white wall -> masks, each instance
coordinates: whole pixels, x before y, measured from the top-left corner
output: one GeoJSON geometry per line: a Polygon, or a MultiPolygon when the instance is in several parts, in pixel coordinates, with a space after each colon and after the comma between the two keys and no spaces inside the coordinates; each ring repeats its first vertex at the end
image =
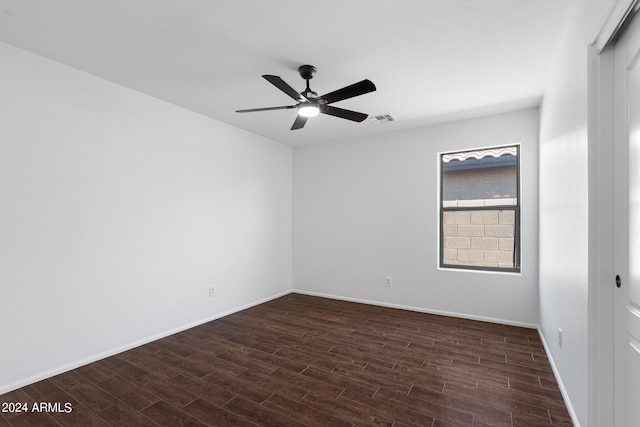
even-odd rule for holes
{"type": "Polygon", "coordinates": [[[538,109],[516,112],[404,131],[388,133],[364,139],[339,141],[334,143],[294,148],[294,288],[299,291],[395,306],[531,325],[538,322],[538,109]],[[509,144],[522,143],[522,274],[488,273],[438,269],[438,174],[438,153],[449,151],[509,144]],[[385,275],[394,279],[391,289],[384,286],[385,275]]]}
{"type": "Polygon", "coordinates": [[[101,356],[291,290],[291,174],[292,154],[290,148],[9,46],[0,43],[0,322],[2,326],[0,358],[0,393],[101,356]],[[208,298],[208,285],[216,286],[216,297],[208,298]]]}
{"type": "MultiPolygon", "coordinates": [[[[599,425],[598,421],[589,422],[589,411],[594,412],[598,402],[589,400],[590,357],[589,326],[595,321],[589,307],[594,295],[590,295],[590,262],[596,262],[595,256],[599,256],[598,247],[590,246],[590,216],[599,213],[589,212],[590,198],[596,187],[589,188],[589,180],[593,180],[595,171],[589,169],[590,157],[597,156],[596,152],[590,153],[588,133],[588,45],[596,34],[607,13],[607,7],[613,2],[605,0],[588,0],[579,4],[572,24],[567,31],[567,38],[562,46],[541,106],[540,141],[540,327],[564,387],[576,420],[582,426],[599,425]],[[563,329],[563,348],[558,345],[558,327],[563,329]]],[[[597,396],[600,392],[594,389],[591,396],[597,396]]]]}

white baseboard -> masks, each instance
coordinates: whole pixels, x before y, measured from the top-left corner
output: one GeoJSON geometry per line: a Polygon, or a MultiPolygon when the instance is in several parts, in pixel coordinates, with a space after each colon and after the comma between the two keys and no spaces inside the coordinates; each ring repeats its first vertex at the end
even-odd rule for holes
{"type": "Polygon", "coordinates": [[[385,307],[394,308],[424,313],[440,315],[487,322],[527,328],[532,329],[538,329],[538,325],[529,323],[503,319],[480,316],[448,311],[430,309],[406,305],[389,303],[379,301],[356,298],[352,298],[338,295],[327,294],[294,289],[292,293],[297,293],[305,295],[314,296],[333,299],[385,307]]]}
{"type": "Polygon", "coordinates": [[[290,294],[293,290],[287,290],[277,294],[240,306],[182,326],[154,335],[120,347],[52,369],[32,376],[9,384],[0,385],[0,395],[34,383],[97,361],[123,352],[151,342],[186,330],[200,325],[261,304],[286,295],[290,294]]]}
{"type": "Polygon", "coordinates": [[[553,373],[562,395],[564,401],[573,423],[574,427],[580,427],[580,423],[573,407],[570,399],[562,380],[547,343],[543,333],[538,326],[538,332],[546,354],[552,369],[553,373]]]}

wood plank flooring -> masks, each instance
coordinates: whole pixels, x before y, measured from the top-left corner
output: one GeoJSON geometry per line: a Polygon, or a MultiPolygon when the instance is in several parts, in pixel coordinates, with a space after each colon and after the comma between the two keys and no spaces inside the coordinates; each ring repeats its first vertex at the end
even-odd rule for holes
{"type": "Polygon", "coordinates": [[[572,425],[536,330],[353,303],[296,294],[291,294],[56,376],[0,396],[0,411],[11,403],[27,403],[28,412],[0,412],[0,426],[353,426],[357,425],[408,426],[525,426],[572,425]]]}

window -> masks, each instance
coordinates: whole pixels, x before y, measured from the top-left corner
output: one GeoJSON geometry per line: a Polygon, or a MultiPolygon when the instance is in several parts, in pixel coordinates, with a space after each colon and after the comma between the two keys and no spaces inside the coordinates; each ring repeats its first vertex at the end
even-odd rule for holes
{"type": "Polygon", "coordinates": [[[520,272],[520,246],[519,145],[441,154],[440,159],[441,182],[440,219],[440,267],[451,268],[516,272],[520,272]]]}

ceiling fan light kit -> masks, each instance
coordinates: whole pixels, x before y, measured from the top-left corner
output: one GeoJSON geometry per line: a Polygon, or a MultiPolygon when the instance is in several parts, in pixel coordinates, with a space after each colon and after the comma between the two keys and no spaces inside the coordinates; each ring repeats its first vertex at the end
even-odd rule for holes
{"type": "Polygon", "coordinates": [[[303,65],[298,68],[299,75],[306,81],[306,89],[299,93],[278,76],[270,75],[263,75],[264,78],[297,102],[297,105],[236,110],[239,113],[298,108],[298,114],[290,130],[301,129],[305,125],[308,118],[316,116],[321,113],[357,122],[363,122],[368,116],[367,114],[335,107],[329,104],[375,91],[376,87],[370,80],[366,79],[348,86],[318,97],[316,92],[311,90],[309,84],[309,80],[315,76],[317,70],[314,66],[308,65],[303,65]]]}
{"type": "Polygon", "coordinates": [[[299,105],[298,109],[298,113],[300,116],[307,117],[307,118],[316,116],[320,114],[320,110],[318,106],[311,103],[307,104],[303,104],[299,105]]]}

